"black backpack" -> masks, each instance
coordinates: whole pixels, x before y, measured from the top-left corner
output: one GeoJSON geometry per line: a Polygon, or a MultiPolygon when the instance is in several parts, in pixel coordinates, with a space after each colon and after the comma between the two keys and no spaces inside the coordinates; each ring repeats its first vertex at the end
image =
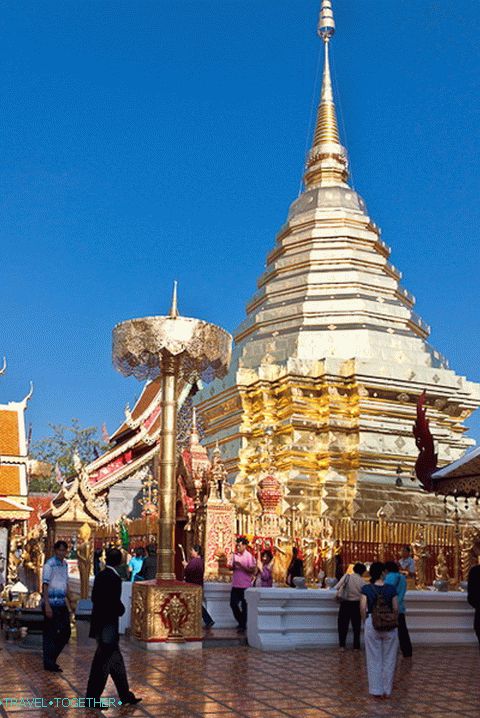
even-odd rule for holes
{"type": "Polygon", "coordinates": [[[391,631],[398,627],[398,613],[393,609],[393,605],[386,600],[382,590],[379,591],[374,587],[376,595],[376,600],[371,611],[373,628],[378,631],[391,631]]]}

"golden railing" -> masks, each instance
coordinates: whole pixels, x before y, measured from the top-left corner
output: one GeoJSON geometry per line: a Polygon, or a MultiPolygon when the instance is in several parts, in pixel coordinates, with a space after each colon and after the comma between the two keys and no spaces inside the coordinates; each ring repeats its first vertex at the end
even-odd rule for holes
{"type": "MultiPolygon", "coordinates": [[[[137,545],[145,545],[149,543],[156,543],[157,534],[158,518],[154,515],[128,520],[125,523],[128,533],[130,547],[134,548],[137,545]]],[[[96,527],[94,533],[94,544],[95,548],[101,548],[110,544],[114,544],[116,546],[120,544],[120,528],[118,523],[113,523],[96,527]]]]}

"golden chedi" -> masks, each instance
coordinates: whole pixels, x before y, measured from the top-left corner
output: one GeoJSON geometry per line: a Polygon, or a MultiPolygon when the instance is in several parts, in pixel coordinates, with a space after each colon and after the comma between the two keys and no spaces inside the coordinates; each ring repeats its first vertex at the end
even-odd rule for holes
{"type": "Polygon", "coordinates": [[[329,51],[335,28],[331,1],[323,0],[318,32],[324,47],[324,66],[320,99],[312,146],[307,158],[303,193],[294,201],[267,257],[266,269],[258,280],[258,288],[247,305],[247,315],[234,334],[235,344],[230,372],[194,397],[206,427],[205,441],[211,447],[220,442],[239,515],[239,530],[253,533],[255,521],[262,511],[257,499],[258,483],[269,466],[260,449],[267,429],[272,429],[276,453],[276,477],[282,485],[282,515],[287,516],[374,519],[387,502],[393,512],[387,530],[393,521],[420,521],[428,524],[444,522],[443,502],[421,492],[418,483],[396,486],[398,466],[406,479],[412,474],[417,452],[412,432],[418,395],[426,388],[430,423],[442,462],[449,462],[463,454],[472,443],[465,435],[464,421],[480,403],[480,387],[451,370],[446,359],[428,344],[429,326],[413,311],[414,297],[400,284],[401,274],[389,260],[390,250],[369,214],[364,200],[349,184],[347,151],[341,144],[331,79],[329,51]]]}

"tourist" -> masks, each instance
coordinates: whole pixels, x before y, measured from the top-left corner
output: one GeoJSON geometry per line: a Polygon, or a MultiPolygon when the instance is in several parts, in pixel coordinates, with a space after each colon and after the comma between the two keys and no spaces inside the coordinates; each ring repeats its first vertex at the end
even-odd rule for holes
{"type": "Polygon", "coordinates": [[[274,559],[272,551],[265,548],[257,559],[257,572],[255,582],[255,586],[265,588],[273,586],[273,574],[272,576],[274,559]]]}
{"type": "Polygon", "coordinates": [[[143,564],[141,570],[141,574],[144,580],[152,580],[156,578],[157,572],[157,555],[156,544],[151,543],[146,546],[147,557],[143,559],[143,564]]]}
{"type": "Polygon", "coordinates": [[[366,582],[362,577],[366,570],[366,566],[358,562],[354,565],[352,574],[346,573],[340,580],[336,587],[336,596],[340,603],[338,618],[338,627],[339,645],[341,650],[345,650],[350,621],[352,625],[353,635],[353,647],[356,651],[360,649],[360,632],[361,628],[360,603],[362,593],[362,589],[366,582]]]}
{"type": "MultiPolygon", "coordinates": [[[[468,591],[467,595],[468,603],[475,609],[474,620],[474,630],[480,646],[480,564],[476,564],[470,570],[468,576],[468,591]]],[[[476,545],[473,550],[474,556],[478,559],[480,552],[480,547],[476,545]]]]}
{"type": "Polygon", "coordinates": [[[42,585],[42,594],[43,598],[42,605],[44,617],[43,640],[43,665],[45,670],[52,672],[63,672],[57,663],[57,659],[63,649],[68,642],[71,634],[70,617],[72,610],[68,597],[69,590],[68,581],[68,565],[65,559],[68,552],[68,544],[62,540],[57,540],[54,545],[54,556],[47,560],[43,566],[42,585]]]}
{"type": "Polygon", "coordinates": [[[135,582],[137,574],[140,574],[143,565],[144,557],[144,551],[143,547],[135,547],[135,554],[130,560],[128,566],[130,570],[130,582],[135,582]]]}
{"type": "Polygon", "coordinates": [[[396,590],[397,594],[398,608],[398,635],[400,647],[403,657],[408,658],[412,657],[412,647],[406,622],[406,612],[404,600],[407,588],[407,581],[405,576],[399,572],[399,566],[393,561],[388,561],[385,565],[386,574],[385,577],[385,584],[393,586],[396,590]]]}
{"type": "Polygon", "coordinates": [[[399,567],[401,572],[408,578],[414,578],[416,570],[415,569],[415,562],[411,554],[411,547],[408,545],[404,545],[402,548],[401,557],[398,562],[399,567]]]}
{"type": "Polygon", "coordinates": [[[122,549],[118,549],[121,551],[121,556],[122,556],[120,565],[115,568],[122,581],[126,581],[126,582],[130,580],[130,570],[128,564],[128,555],[126,551],[122,549]]]}
{"type": "Polygon", "coordinates": [[[292,556],[287,572],[286,581],[287,585],[295,588],[294,578],[298,577],[303,577],[304,573],[303,568],[303,560],[299,558],[299,553],[298,549],[295,545],[292,549],[292,556]]]}
{"type": "Polygon", "coordinates": [[[98,548],[94,550],[93,562],[93,566],[94,576],[95,576],[100,572],[101,568],[100,563],[102,555],[103,550],[98,548]]]}
{"type": "MultiPolygon", "coordinates": [[[[184,571],[184,578],[186,582],[198,585],[203,589],[204,581],[204,562],[201,553],[201,549],[200,545],[194,545],[190,552],[190,561],[183,561],[184,571]]],[[[214,623],[204,604],[202,596],[202,618],[207,629],[213,627],[214,623]]]]}
{"type": "Polygon", "coordinates": [[[237,631],[244,634],[247,624],[247,604],[245,598],[245,590],[252,586],[252,579],[257,566],[255,559],[251,553],[247,550],[248,540],[244,537],[239,537],[236,542],[236,548],[228,568],[233,571],[230,604],[233,614],[238,624],[237,631]]]}
{"type": "Polygon", "coordinates": [[[121,600],[121,580],[116,570],[123,559],[120,550],[114,548],[108,550],[106,556],[106,568],[95,577],[91,598],[93,606],[91,617],[90,637],[97,639],[97,648],[92,663],[87,688],[87,698],[96,703],[89,702],[89,707],[100,707],[100,700],[109,675],[113,680],[122,704],[138,704],[141,700],[130,691],[124,663],[119,644],[119,617],[124,614],[125,608],[121,600]]]}
{"type": "Polygon", "coordinates": [[[361,616],[364,621],[364,636],[369,689],[369,693],[376,698],[387,698],[391,695],[398,648],[398,633],[397,629],[398,613],[398,604],[395,588],[384,583],[384,563],[375,562],[370,565],[370,583],[363,587],[360,605],[361,616]]]}

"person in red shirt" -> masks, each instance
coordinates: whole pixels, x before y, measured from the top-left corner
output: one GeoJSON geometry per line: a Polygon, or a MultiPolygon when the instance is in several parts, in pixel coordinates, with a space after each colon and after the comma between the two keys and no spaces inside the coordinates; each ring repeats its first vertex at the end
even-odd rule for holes
{"type": "Polygon", "coordinates": [[[247,624],[247,604],[245,598],[245,590],[252,585],[253,574],[257,571],[257,564],[253,555],[247,550],[248,540],[244,537],[239,537],[236,542],[236,549],[228,568],[233,571],[230,604],[234,616],[238,623],[237,631],[244,634],[247,624]]]}
{"type": "MultiPolygon", "coordinates": [[[[190,561],[183,561],[184,571],[184,580],[189,583],[200,585],[203,589],[204,579],[204,562],[201,553],[201,549],[200,545],[194,545],[190,552],[190,561]]],[[[202,618],[207,629],[211,628],[215,624],[202,601],[202,618]]]]}

